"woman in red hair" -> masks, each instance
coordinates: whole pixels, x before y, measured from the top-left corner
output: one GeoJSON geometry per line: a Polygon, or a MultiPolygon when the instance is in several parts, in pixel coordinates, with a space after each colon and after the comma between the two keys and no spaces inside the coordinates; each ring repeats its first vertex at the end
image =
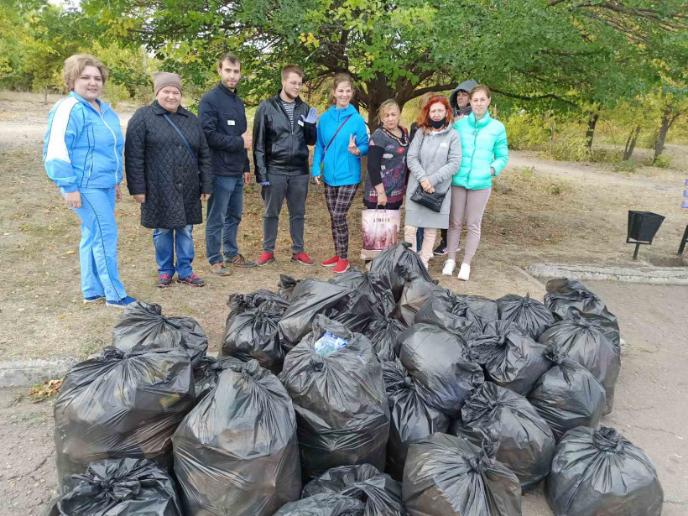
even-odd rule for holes
{"type": "Polygon", "coordinates": [[[461,157],[460,141],[456,132],[452,127],[453,116],[447,97],[439,95],[435,95],[430,97],[422,109],[417,120],[418,129],[410,145],[407,157],[407,162],[410,173],[406,196],[405,229],[404,235],[407,242],[411,243],[412,249],[416,251],[416,232],[418,228],[424,228],[423,242],[418,254],[426,267],[432,254],[438,230],[448,228],[450,204],[450,196],[446,195],[451,185],[452,175],[457,171],[461,157]],[[413,199],[417,189],[434,196],[437,201],[441,200],[441,207],[437,211],[413,199]]]}

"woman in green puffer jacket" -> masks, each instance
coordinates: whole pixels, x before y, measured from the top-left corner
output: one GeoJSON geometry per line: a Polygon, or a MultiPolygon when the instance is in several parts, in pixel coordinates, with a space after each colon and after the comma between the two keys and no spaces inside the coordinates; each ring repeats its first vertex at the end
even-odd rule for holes
{"type": "Polygon", "coordinates": [[[464,256],[458,278],[465,281],[469,279],[471,261],[479,245],[482,217],[491,192],[493,178],[499,175],[508,163],[508,149],[506,131],[502,123],[490,117],[488,110],[492,94],[486,85],[478,85],[470,91],[471,114],[456,122],[454,126],[460,137],[462,153],[460,168],[452,177],[451,204],[447,242],[448,258],[442,271],[443,275],[453,275],[462,226],[466,224],[467,232],[464,256]]]}

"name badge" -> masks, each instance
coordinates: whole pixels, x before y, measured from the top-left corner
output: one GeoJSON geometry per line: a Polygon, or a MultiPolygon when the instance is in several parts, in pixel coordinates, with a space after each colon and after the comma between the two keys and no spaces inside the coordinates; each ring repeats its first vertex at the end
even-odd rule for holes
{"type": "Polygon", "coordinates": [[[304,122],[302,120],[298,120],[297,123],[298,125],[302,127],[304,126],[304,122]]]}
{"type": "Polygon", "coordinates": [[[227,120],[227,125],[230,126],[235,126],[236,123],[235,120],[227,120]]]}

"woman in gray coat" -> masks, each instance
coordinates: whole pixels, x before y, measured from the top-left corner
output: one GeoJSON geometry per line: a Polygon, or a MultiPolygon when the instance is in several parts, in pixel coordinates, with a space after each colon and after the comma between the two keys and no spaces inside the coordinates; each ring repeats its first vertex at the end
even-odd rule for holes
{"type": "Polygon", "coordinates": [[[418,129],[410,145],[407,157],[407,163],[410,173],[406,196],[405,230],[404,235],[406,241],[412,244],[412,249],[416,252],[416,232],[418,228],[424,228],[423,244],[418,254],[427,269],[429,260],[432,254],[438,230],[448,228],[450,204],[450,195],[446,195],[450,188],[452,175],[457,171],[461,157],[460,141],[456,132],[452,128],[453,114],[446,96],[431,96],[422,108],[417,121],[418,129]],[[419,186],[428,193],[437,193],[444,196],[440,212],[436,212],[411,200],[419,186]]]}

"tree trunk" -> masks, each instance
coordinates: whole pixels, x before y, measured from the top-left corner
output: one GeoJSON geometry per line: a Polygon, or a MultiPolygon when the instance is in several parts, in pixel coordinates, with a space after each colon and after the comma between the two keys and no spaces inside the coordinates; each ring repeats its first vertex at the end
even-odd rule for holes
{"type": "Polygon", "coordinates": [[[639,125],[632,129],[627,139],[624,150],[623,155],[623,161],[627,161],[632,157],[637,141],[641,129],[639,125]]]}
{"type": "Polygon", "coordinates": [[[672,116],[673,106],[669,103],[665,108],[662,115],[661,124],[654,145],[654,152],[653,163],[655,163],[664,150],[666,138],[671,125],[674,119],[672,116]]]}
{"type": "Polygon", "coordinates": [[[587,130],[586,131],[586,145],[589,151],[593,150],[592,149],[593,142],[596,125],[599,118],[599,112],[590,112],[589,114],[587,130]]]}

